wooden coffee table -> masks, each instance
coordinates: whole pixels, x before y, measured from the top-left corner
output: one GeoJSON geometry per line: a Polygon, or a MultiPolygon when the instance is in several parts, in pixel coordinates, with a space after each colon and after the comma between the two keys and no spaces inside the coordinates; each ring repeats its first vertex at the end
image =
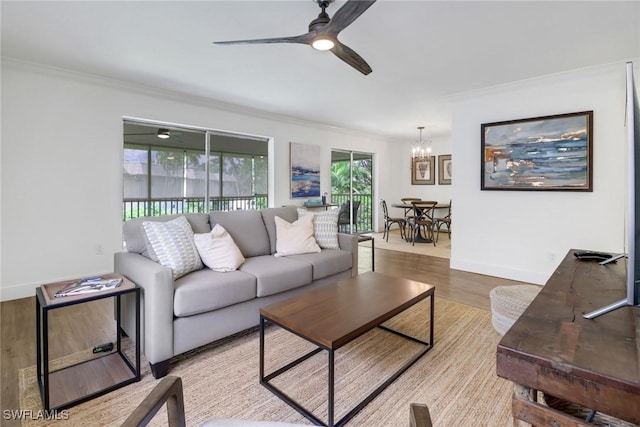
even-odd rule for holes
{"type": "Polygon", "coordinates": [[[260,383],[271,391],[315,424],[327,426],[342,426],[428,351],[433,347],[434,335],[434,286],[406,279],[388,276],[373,272],[368,272],[281,302],[275,303],[260,309],[260,383]],[[376,327],[381,328],[405,338],[421,344],[423,348],[342,418],[334,423],[334,367],[336,350],[376,327]],[[270,382],[274,378],[298,365],[324,349],[328,354],[328,415],[326,424],[270,382]],[[264,368],[265,343],[264,336],[266,322],[274,323],[319,347],[266,376],[264,368]],[[430,298],[429,340],[425,341],[388,328],[383,323],[426,298],[430,298]]]}

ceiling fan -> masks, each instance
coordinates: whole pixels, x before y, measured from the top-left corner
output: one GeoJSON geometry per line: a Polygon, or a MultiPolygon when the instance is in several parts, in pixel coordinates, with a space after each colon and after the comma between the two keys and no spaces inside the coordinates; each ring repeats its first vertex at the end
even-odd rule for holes
{"type": "Polygon", "coordinates": [[[289,43],[308,44],[318,50],[330,50],[339,58],[365,75],[371,73],[372,69],[363,58],[350,48],[339,41],[337,37],[339,33],[352,23],[377,0],[349,0],[330,18],[325,9],[335,0],[314,0],[322,10],[317,18],[310,22],[307,33],[296,36],[273,38],[214,42],[216,44],[250,44],[273,43],[289,43]]]}
{"type": "Polygon", "coordinates": [[[124,135],[127,140],[128,137],[128,142],[161,143],[161,141],[168,141],[168,143],[183,143],[186,141],[184,133],[174,128],[162,127],[150,127],[128,124],[124,128],[124,135]]]}
{"type": "Polygon", "coordinates": [[[157,131],[152,132],[138,133],[125,133],[125,136],[155,136],[161,139],[167,139],[174,135],[174,134],[170,129],[164,128],[158,128],[157,131]]]}

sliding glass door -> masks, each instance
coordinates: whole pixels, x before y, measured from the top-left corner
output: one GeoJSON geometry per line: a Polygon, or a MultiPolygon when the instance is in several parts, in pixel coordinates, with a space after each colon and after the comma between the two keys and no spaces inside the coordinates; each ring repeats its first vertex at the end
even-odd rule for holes
{"type": "Polygon", "coordinates": [[[339,225],[340,231],[345,232],[358,233],[371,232],[373,228],[373,214],[375,205],[373,195],[373,157],[371,153],[337,150],[332,150],[331,157],[331,203],[339,205],[341,210],[339,225]]]}

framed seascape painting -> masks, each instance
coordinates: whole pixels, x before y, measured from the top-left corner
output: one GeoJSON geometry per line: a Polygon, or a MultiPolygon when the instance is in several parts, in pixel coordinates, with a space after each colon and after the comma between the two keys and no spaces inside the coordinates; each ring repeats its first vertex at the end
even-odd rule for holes
{"type": "Polygon", "coordinates": [[[593,163],[593,111],[580,112],[492,123],[481,124],[481,190],[520,190],[592,191],[593,163]]]}
{"type": "Polygon", "coordinates": [[[411,185],[431,185],[435,184],[435,156],[432,156],[425,159],[412,159],[412,174],[411,185]]]}
{"type": "Polygon", "coordinates": [[[450,153],[449,155],[442,155],[438,156],[438,185],[451,185],[452,169],[452,161],[450,153]]]}
{"type": "Polygon", "coordinates": [[[290,147],[291,198],[301,198],[320,197],[320,173],[321,153],[319,145],[315,145],[303,144],[291,142],[290,147]]]}

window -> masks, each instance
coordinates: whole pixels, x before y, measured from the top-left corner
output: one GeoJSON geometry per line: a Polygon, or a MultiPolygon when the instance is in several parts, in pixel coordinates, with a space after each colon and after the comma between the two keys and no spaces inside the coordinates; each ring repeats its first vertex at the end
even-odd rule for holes
{"type": "Polygon", "coordinates": [[[267,140],[248,136],[182,128],[169,128],[137,122],[125,121],[124,125],[123,202],[123,220],[144,216],[197,212],[207,212],[211,210],[260,209],[268,206],[267,185],[268,169],[267,140]]]}

